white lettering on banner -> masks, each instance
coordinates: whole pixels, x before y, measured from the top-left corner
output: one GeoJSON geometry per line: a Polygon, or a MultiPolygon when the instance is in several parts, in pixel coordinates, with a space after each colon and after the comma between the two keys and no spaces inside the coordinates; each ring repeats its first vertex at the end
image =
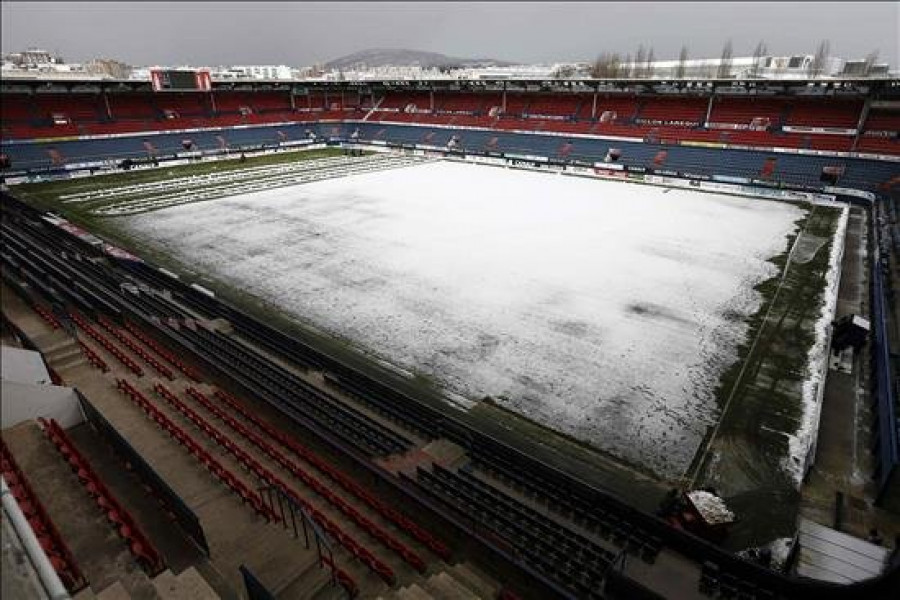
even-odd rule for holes
{"type": "Polygon", "coordinates": [[[616,163],[595,162],[594,164],[595,168],[598,168],[608,170],[624,170],[624,165],[616,163]]]}
{"type": "Polygon", "coordinates": [[[818,127],[796,126],[783,126],[781,130],[791,133],[807,133],[814,134],[837,135],[856,135],[858,129],[852,128],[838,128],[818,127]]]}

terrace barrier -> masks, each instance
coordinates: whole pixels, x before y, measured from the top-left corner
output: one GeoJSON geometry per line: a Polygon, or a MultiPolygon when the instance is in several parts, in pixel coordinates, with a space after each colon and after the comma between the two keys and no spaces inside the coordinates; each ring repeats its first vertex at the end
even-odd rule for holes
{"type": "Polygon", "coordinates": [[[114,427],[102,415],[85,396],[76,389],[76,394],[86,419],[92,426],[107,442],[119,456],[143,482],[150,487],[157,498],[182,529],[207,556],[211,553],[202,527],[198,518],[182,499],[156,472],[114,427]]]}

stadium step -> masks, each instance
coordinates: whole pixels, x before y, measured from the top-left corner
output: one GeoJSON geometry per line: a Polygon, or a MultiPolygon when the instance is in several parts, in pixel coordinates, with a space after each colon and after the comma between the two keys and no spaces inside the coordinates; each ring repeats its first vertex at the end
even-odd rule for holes
{"type": "Polygon", "coordinates": [[[221,597],[212,589],[195,568],[191,567],[176,576],[172,571],[168,569],[153,579],[153,584],[159,596],[167,600],[217,600],[221,597]]]}
{"type": "Polygon", "coordinates": [[[154,599],[150,580],[135,562],[128,548],[108,522],[105,515],[86,492],[76,476],[34,421],[27,421],[3,431],[3,436],[19,466],[29,479],[35,492],[63,537],[95,593],[101,592],[118,581],[130,595],[154,599]]]}
{"type": "Polygon", "coordinates": [[[51,350],[45,353],[45,357],[48,363],[55,368],[58,366],[62,368],[70,363],[73,358],[81,357],[81,350],[76,340],[66,335],[65,339],[54,344],[51,350]]]}
{"type": "Polygon", "coordinates": [[[494,598],[500,590],[499,586],[486,576],[481,573],[472,566],[466,563],[459,563],[452,566],[448,571],[455,579],[479,598],[494,598]]]}
{"type": "Polygon", "coordinates": [[[95,596],[99,600],[131,600],[133,597],[127,590],[121,581],[116,581],[95,596]]]}
{"type": "Polygon", "coordinates": [[[462,584],[447,573],[442,571],[431,576],[424,584],[424,589],[428,592],[437,600],[478,600],[479,596],[475,595],[470,589],[462,584]]]}
{"type": "Polygon", "coordinates": [[[402,588],[387,598],[399,600],[438,600],[426,590],[415,583],[408,587],[402,588]]]}
{"type": "Polygon", "coordinates": [[[499,586],[487,580],[469,567],[459,564],[450,568],[433,573],[426,578],[422,578],[403,587],[379,596],[379,600],[476,600],[496,597],[499,590],[499,586]]]}

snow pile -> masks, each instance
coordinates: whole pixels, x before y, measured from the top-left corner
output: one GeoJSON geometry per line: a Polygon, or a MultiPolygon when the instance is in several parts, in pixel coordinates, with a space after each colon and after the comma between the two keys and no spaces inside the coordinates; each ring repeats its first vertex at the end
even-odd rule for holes
{"type": "Polygon", "coordinates": [[[807,463],[815,449],[815,442],[818,432],[825,379],[828,368],[828,359],[831,343],[831,324],[835,318],[846,230],[849,216],[849,207],[843,206],[831,247],[825,287],[822,293],[822,303],[815,327],[815,341],[808,355],[808,377],[803,386],[802,396],[803,412],[799,429],[795,432],[788,432],[789,454],[783,462],[784,467],[793,477],[795,484],[799,486],[805,473],[807,463]]]}
{"type": "Polygon", "coordinates": [[[268,191],[168,209],[126,219],[126,225],[138,239],[157,244],[202,271],[229,280],[323,330],[354,342],[379,358],[438,379],[451,392],[474,399],[489,395],[510,409],[661,474],[676,477],[687,468],[706,429],[719,417],[714,392],[720,374],[736,359],[736,348],[747,333],[742,319],[757,310],[761,300],[753,286],[778,272],[767,259],[780,253],[802,210],[789,204],[465,164],[442,162],[268,191]]]}
{"type": "Polygon", "coordinates": [[[709,492],[701,490],[696,490],[686,494],[691,502],[706,523],[713,525],[730,523],[735,520],[735,515],[727,507],[724,500],[709,492]]]}

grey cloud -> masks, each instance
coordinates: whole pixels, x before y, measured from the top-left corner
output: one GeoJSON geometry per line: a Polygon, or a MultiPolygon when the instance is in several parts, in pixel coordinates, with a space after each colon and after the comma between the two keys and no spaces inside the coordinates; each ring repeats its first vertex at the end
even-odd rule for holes
{"type": "Polygon", "coordinates": [[[750,54],[759,39],[764,39],[775,53],[813,53],[820,39],[830,39],[834,55],[860,58],[875,48],[894,66],[900,64],[900,2],[736,2],[526,3],[504,2],[301,3],[230,2],[131,3],[121,2],[2,2],[2,50],[12,51],[35,45],[60,52],[71,62],[98,57],[117,58],[133,64],[286,64],[297,66],[326,61],[364,48],[393,47],[432,51],[463,57],[488,57],[525,62],[591,60],[603,51],[633,52],[640,43],[652,45],[658,58],[676,57],[683,42],[689,46],[691,56],[718,56],[725,41],[732,38],[736,54],[750,54]]]}

